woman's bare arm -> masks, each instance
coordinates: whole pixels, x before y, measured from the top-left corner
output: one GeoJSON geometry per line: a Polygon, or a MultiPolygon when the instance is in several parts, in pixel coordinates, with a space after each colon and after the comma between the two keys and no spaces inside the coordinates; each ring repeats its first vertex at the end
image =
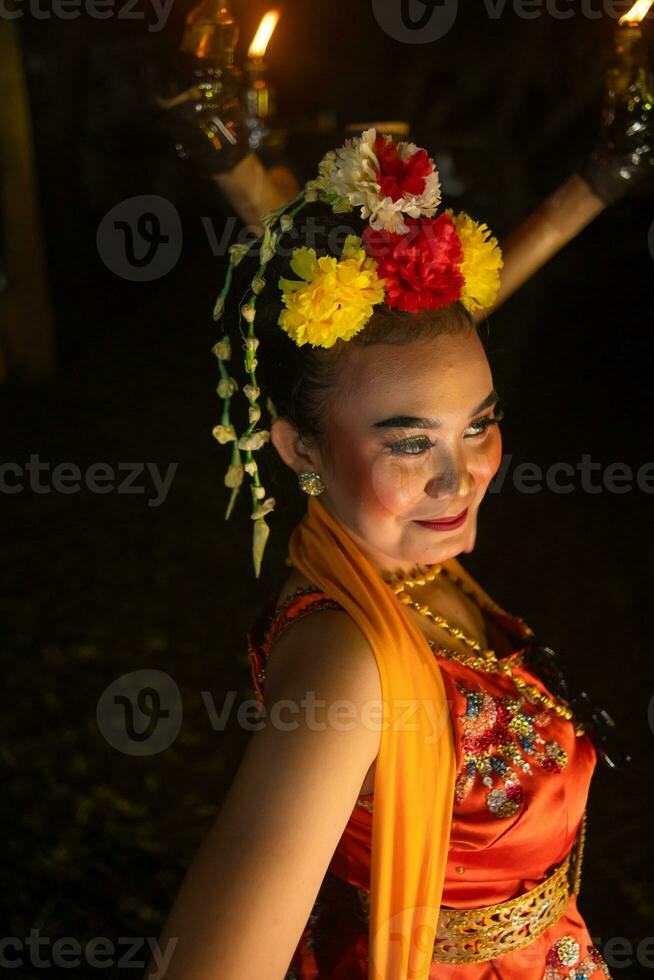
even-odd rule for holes
{"type": "Polygon", "coordinates": [[[146,977],[150,980],[283,980],[328,866],[348,820],[367,772],[378,751],[381,735],[369,702],[381,702],[380,678],[371,648],[352,620],[341,610],[321,610],[292,625],[276,643],[266,684],[266,726],[253,733],[226,798],[207,837],[196,854],[179,890],[146,977]]]}

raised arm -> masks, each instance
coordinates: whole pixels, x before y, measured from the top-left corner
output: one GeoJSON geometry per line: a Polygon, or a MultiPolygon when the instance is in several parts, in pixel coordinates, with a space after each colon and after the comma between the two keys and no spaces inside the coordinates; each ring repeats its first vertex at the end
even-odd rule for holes
{"type": "Polygon", "coordinates": [[[159,953],[168,963],[164,973],[153,957],[145,978],[152,980],[283,980],[328,866],[350,816],[367,771],[378,752],[381,734],[369,702],[381,700],[380,680],[372,651],[358,628],[344,611],[322,610],[294,624],[276,643],[266,686],[266,726],[253,733],[229,791],[211,829],[197,853],[185,877],[159,941],[159,953]],[[315,692],[316,709],[306,708],[306,692],[315,692]],[[167,954],[168,944],[178,939],[172,954],[167,954]]]}

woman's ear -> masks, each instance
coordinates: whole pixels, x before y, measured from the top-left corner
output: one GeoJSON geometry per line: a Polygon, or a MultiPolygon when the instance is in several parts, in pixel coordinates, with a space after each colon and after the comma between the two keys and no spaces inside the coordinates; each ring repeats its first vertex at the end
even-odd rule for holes
{"type": "Polygon", "coordinates": [[[299,434],[297,430],[287,418],[277,417],[271,424],[271,441],[283,462],[297,474],[308,471],[317,470],[320,464],[320,458],[317,450],[308,445],[299,434]]]}

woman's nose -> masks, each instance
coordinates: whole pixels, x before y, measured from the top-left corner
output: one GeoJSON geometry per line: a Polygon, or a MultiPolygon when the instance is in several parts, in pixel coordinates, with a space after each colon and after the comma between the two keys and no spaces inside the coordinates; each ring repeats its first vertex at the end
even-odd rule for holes
{"type": "Polygon", "coordinates": [[[473,485],[473,479],[467,464],[467,460],[465,454],[448,453],[446,456],[442,456],[437,463],[437,470],[430,479],[426,489],[427,494],[435,497],[449,495],[465,498],[470,496],[473,485]]]}

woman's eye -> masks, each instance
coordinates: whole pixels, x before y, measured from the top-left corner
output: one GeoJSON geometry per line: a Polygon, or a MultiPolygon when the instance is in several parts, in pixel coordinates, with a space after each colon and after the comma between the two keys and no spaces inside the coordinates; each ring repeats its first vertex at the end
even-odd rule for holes
{"type": "Polygon", "coordinates": [[[490,426],[496,424],[502,420],[504,416],[504,411],[500,408],[496,408],[493,416],[486,416],[472,423],[468,428],[468,430],[472,430],[470,434],[473,437],[483,435],[490,426]]]}
{"type": "Polygon", "coordinates": [[[431,441],[425,437],[417,437],[410,439],[405,439],[391,445],[390,448],[392,454],[396,454],[416,456],[421,455],[432,447],[431,441]]]}

